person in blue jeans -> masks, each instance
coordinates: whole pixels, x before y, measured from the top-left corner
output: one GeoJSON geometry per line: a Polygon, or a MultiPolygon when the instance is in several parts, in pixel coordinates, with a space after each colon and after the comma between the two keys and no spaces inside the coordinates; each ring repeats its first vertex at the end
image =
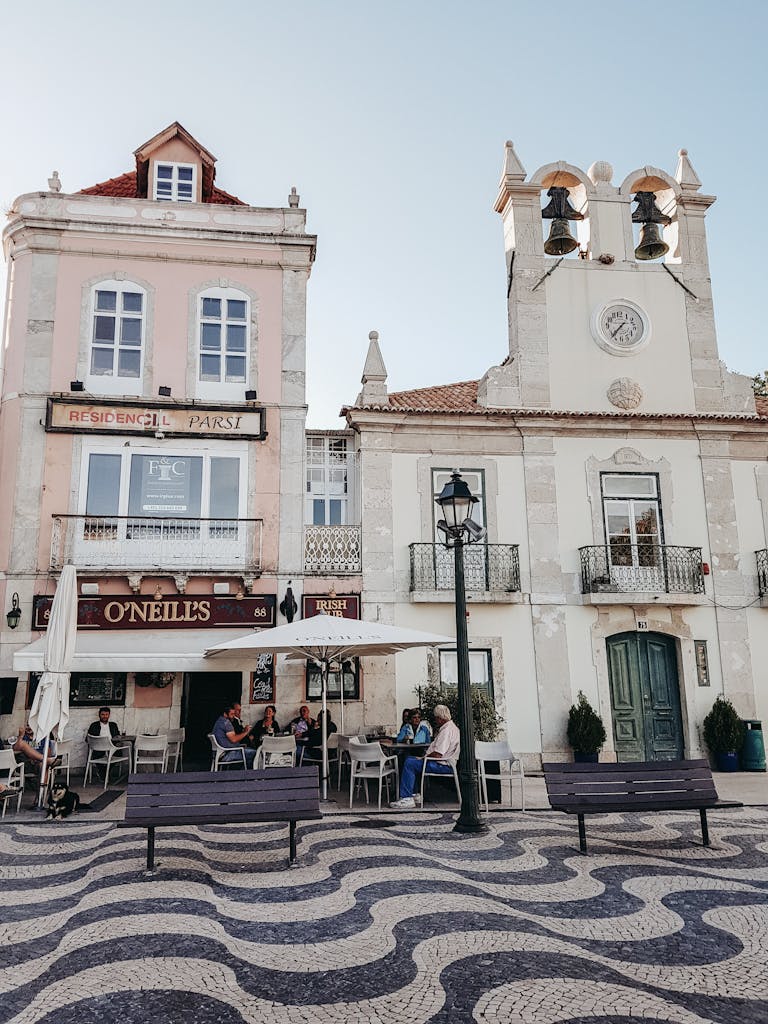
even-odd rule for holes
{"type": "Polygon", "coordinates": [[[432,739],[431,727],[427,721],[422,719],[421,711],[419,708],[415,708],[409,712],[409,718],[407,722],[404,722],[396,738],[395,742],[400,743],[406,743],[410,742],[418,744],[429,744],[432,739]]]}
{"type": "Polygon", "coordinates": [[[444,705],[437,705],[433,712],[437,729],[436,735],[423,758],[411,756],[406,758],[400,779],[399,800],[390,803],[390,807],[400,810],[412,809],[421,803],[421,796],[415,793],[417,782],[427,763],[430,773],[452,775],[452,768],[447,759],[459,758],[460,733],[452,718],[450,710],[444,705]]]}
{"type": "MultiPolygon", "coordinates": [[[[235,715],[235,704],[229,704],[224,709],[222,713],[213,726],[212,732],[216,740],[221,747],[230,748],[244,749],[247,767],[252,768],[257,751],[251,748],[242,746],[250,732],[250,726],[244,726],[243,731],[238,732],[232,719],[235,715]]],[[[233,751],[222,755],[221,762],[229,762],[240,759],[240,754],[233,751]]]]}

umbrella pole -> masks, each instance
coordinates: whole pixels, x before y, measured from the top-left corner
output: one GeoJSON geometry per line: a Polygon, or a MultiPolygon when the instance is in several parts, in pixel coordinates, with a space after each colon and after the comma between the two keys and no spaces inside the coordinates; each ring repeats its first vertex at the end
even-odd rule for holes
{"type": "Polygon", "coordinates": [[[322,715],[322,769],[323,773],[322,784],[322,799],[327,801],[328,761],[327,736],[327,692],[328,662],[324,659],[321,663],[322,715]]]}
{"type": "Polygon", "coordinates": [[[40,784],[38,794],[37,802],[36,806],[39,808],[43,807],[43,801],[47,766],[50,740],[50,736],[47,734],[43,754],[43,760],[41,764],[40,784]]]}

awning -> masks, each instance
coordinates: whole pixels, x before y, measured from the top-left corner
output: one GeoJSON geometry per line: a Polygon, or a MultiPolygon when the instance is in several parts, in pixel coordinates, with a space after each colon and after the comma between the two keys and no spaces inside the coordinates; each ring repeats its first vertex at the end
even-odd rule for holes
{"type": "MultiPolygon", "coordinates": [[[[78,631],[74,656],[70,668],[71,672],[121,672],[166,671],[219,673],[223,671],[254,670],[256,658],[251,655],[239,658],[227,658],[226,663],[204,658],[204,651],[210,647],[243,635],[242,629],[174,630],[167,629],[155,631],[142,630],[122,631],[78,631]]],[[[13,654],[13,670],[17,672],[42,672],[46,637],[42,637],[13,654]]]]}

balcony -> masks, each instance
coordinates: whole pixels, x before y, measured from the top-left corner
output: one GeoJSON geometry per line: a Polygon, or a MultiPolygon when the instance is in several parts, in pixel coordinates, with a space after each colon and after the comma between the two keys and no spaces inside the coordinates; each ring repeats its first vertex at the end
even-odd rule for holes
{"type": "Polygon", "coordinates": [[[640,603],[657,601],[660,594],[669,595],[666,603],[683,604],[703,604],[704,584],[701,548],[667,545],[614,543],[609,545],[580,547],[582,593],[589,596],[586,603],[626,603],[628,594],[634,595],[634,601],[640,603]]]}
{"type": "Polygon", "coordinates": [[[164,517],[53,515],[50,568],[59,569],[69,561],[78,568],[109,573],[118,570],[147,571],[156,569],[181,571],[259,573],[262,565],[262,519],[211,519],[164,517]]]}
{"type": "Polygon", "coordinates": [[[346,525],[325,526],[305,525],[304,548],[305,572],[310,575],[341,575],[358,574],[362,571],[361,556],[361,527],[346,525]]]}
{"type": "Polygon", "coordinates": [[[768,607],[768,548],[756,551],[757,572],[758,582],[758,591],[762,605],[768,607]]]}
{"type": "MultiPolygon", "coordinates": [[[[512,603],[520,601],[520,579],[518,545],[504,544],[477,544],[466,546],[463,551],[466,595],[469,602],[512,603]]],[[[425,601],[440,602],[454,600],[454,551],[436,543],[413,543],[409,546],[410,556],[410,580],[411,600],[415,602],[425,601]]]]}

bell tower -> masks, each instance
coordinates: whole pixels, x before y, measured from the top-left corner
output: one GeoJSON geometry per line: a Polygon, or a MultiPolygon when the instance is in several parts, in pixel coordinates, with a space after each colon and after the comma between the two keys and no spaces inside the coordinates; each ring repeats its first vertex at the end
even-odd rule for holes
{"type": "Polygon", "coordinates": [[[649,165],[633,170],[616,186],[612,166],[598,160],[586,171],[562,161],[545,165],[528,177],[510,141],[507,145],[495,210],[502,216],[507,269],[509,353],[500,365],[490,368],[479,384],[478,402],[486,407],[551,409],[580,412],[705,413],[754,413],[754,400],[748,378],[728,372],[718,357],[704,219],[716,197],[705,195],[685,150],[680,150],[675,175],[649,165]]]}

